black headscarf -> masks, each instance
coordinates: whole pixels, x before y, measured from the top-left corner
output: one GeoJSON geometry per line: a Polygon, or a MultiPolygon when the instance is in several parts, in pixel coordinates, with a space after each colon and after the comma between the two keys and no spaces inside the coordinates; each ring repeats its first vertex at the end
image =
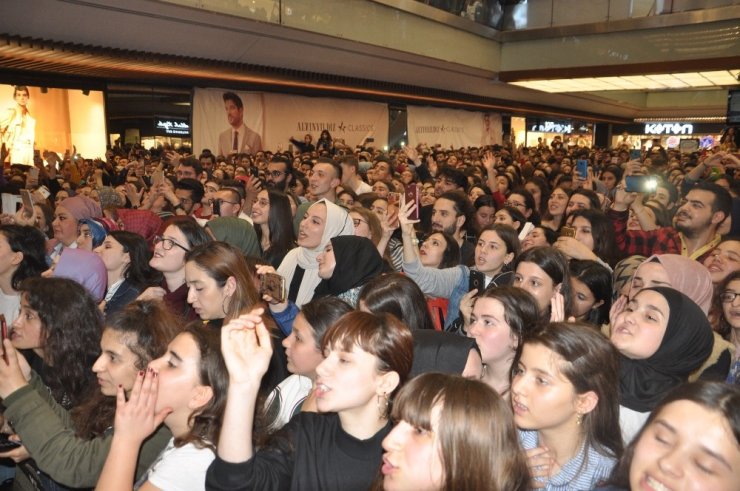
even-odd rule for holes
{"type": "Polygon", "coordinates": [[[711,353],[714,341],[710,323],[700,307],[685,295],[671,288],[663,287],[643,289],[655,291],[665,298],[670,308],[666,330],[658,350],[650,358],[637,360],[620,355],[620,378],[621,404],[630,409],[641,412],[651,411],[671,389],[687,381],[689,374],[701,366],[711,353]]]}
{"type": "Polygon", "coordinates": [[[328,279],[323,279],[315,289],[314,298],[318,298],[329,295],[338,295],[352,289],[363,285],[383,272],[383,260],[374,244],[368,238],[350,235],[332,237],[331,242],[336,263],[332,276],[328,279]]]}
{"type": "Polygon", "coordinates": [[[428,372],[439,372],[449,374],[461,375],[466,365],[471,350],[479,351],[474,339],[446,332],[430,330],[412,330],[414,342],[413,362],[409,378],[428,372]]]}

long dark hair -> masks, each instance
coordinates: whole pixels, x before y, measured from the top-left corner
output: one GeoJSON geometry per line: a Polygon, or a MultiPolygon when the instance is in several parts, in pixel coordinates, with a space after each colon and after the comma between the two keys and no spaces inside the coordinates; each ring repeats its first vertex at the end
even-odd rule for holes
{"type": "MultiPolygon", "coordinates": [[[[126,346],[135,356],[134,367],[139,370],[144,370],[152,360],[161,356],[166,352],[167,346],[181,330],[180,320],[170,312],[162,302],[154,300],[133,301],[121,310],[106,318],[105,329],[118,333],[126,346]]],[[[78,407],[74,408],[71,414],[74,428],[77,436],[84,439],[90,439],[101,436],[113,425],[116,406],[116,398],[107,396],[98,390],[78,407]]]]}
{"type": "MultiPolygon", "coordinates": [[[[270,206],[268,218],[268,225],[270,244],[270,248],[263,252],[262,258],[273,264],[283,258],[291,249],[295,247],[295,238],[292,224],[293,220],[289,198],[286,193],[276,189],[268,188],[267,190],[270,206]]],[[[261,227],[255,227],[257,237],[261,242],[262,236],[262,231],[261,227]]]]}
{"type": "Polygon", "coordinates": [[[175,446],[180,447],[190,443],[199,448],[209,448],[215,451],[219,436],[227,399],[229,377],[221,351],[221,342],[220,331],[203,325],[202,322],[196,321],[185,327],[182,333],[190,336],[196,344],[200,353],[199,372],[200,384],[211,387],[213,395],[209,402],[204,406],[191,414],[188,421],[190,429],[187,435],[175,439],[175,446]]]}
{"type": "Polygon", "coordinates": [[[407,276],[399,273],[394,273],[375,277],[367,282],[360,291],[358,299],[358,305],[362,305],[369,311],[377,314],[388,313],[393,315],[402,321],[412,330],[421,329],[434,330],[434,324],[424,294],[418,285],[407,276]]]}
{"type": "MultiPolygon", "coordinates": [[[[602,455],[617,458],[621,457],[623,449],[621,432],[618,424],[619,416],[619,356],[617,350],[606,337],[589,326],[581,324],[560,322],[551,324],[526,338],[524,344],[538,344],[543,346],[562,357],[564,361],[560,365],[560,372],[573,385],[576,395],[592,391],[598,396],[598,402],[593,410],[583,416],[581,426],[588,445],[602,455]]],[[[518,367],[520,357],[516,358],[513,366],[518,367]]]]}
{"type": "Polygon", "coordinates": [[[569,270],[571,279],[577,279],[587,286],[593,295],[596,301],[602,301],[603,302],[599,307],[591,309],[585,319],[586,322],[599,326],[609,321],[609,313],[612,302],[612,274],[606,267],[596,261],[586,260],[576,260],[574,259],[569,262],[569,270]]]}
{"type": "Polygon", "coordinates": [[[11,250],[15,253],[23,253],[23,258],[13,273],[11,280],[11,286],[14,290],[18,290],[20,283],[27,278],[40,276],[41,273],[47,269],[45,244],[46,239],[41,231],[34,227],[11,224],[0,226],[0,232],[6,239],[11,250]]]}
{"type": "Polygon", "coordinates": [[[740,446],[740,396],[740,387],[722,382],[713,382],[699,381],[681,385],[671,391],[651,413],[645,424],[625,450],[623,456],[613,470],[609,483],[619,487],[629,488],[629,474],[635,448],[646,430],[660,414],[666,406],[674,402],[685,400],[693,402],[721,416],[726,423],[735,439],[736,445],[740,446]]]}
{"type": "Polygon", "coordinates": [[[79,283],[69,279],[56,277],[48,278],[27,278],[20,285],[19,289],[30,308],[37,313],[41,324],[41,340],[44,353],[44,367],[40,375],[57,401],[68,409],[80,404],[96,385],[96,378],[90,368],[99,354],[99,342],[102,332],[103,318],[95,300],[79,283]]]}
{"type": "Polygon", "coordinates": [[[149,263],[152,253],[143,237],[135,233],[124,231],[110,231],[109,236],[121,244],[124,253],[128,253],[130,260],[123,273],[124,278],[135,286],[141,288],[158,284],[161,280],[161,273],[150,267],[149,263]]]}
{"type": "Polygon", "coordinates": [[[568,262],[564,255],[554,248],[547,246],[540,246],[528,250],[521,254],[516,260],[514,270],[516,271],[520,263],[527,262],[535,264],[540,268],[551,278],[554,286],[561,284],[560,293],[563,295],[566,315],[570,315],[572,311],[572,297],[568,262]]]}
{"type": "Polygon", "coordinates": [[[598,209],[585,209],[572,212],[568,219],[572,225],[576,217],[581,217],[589,222],[594,245],[593,251],[595,255],[611,266],[613,266],[621,259],[619,250],[617,246],[615,231],[611,221],[604,212],[598,209]]]}

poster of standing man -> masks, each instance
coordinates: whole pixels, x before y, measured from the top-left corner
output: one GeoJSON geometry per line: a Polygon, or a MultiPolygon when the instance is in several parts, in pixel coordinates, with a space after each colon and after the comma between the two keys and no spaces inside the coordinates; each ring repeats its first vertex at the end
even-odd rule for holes
{"type": "Polygon", "coordinates": [[[33,165],[35,130],[36,120],[31,116],[28,105],[30,97],[29,88],[25,86],[13,86],[13,95],[14,103],[3,111],[0,121],[0,140],[2,151],[3,161],[12,164],[33,165]]]}
{"type": "Polygon", "coordinates": [[[261,94],[220,89],[196,89],[194,97],[193,114],[193,137],[194,151],[197,153],[207,148],[216,154],[226,156],[241,153],[253,154],[262,150],[263,118],[263,106],[261,94]]]}

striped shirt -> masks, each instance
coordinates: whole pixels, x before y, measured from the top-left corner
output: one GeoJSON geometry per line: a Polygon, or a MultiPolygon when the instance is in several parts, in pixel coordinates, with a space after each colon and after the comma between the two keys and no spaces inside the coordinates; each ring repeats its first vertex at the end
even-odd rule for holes
{"type": "MultiPolygon", "coordinates": [[[[547,491],[590,491],[607,480],[616,462],[615,458],[605,456],[599,453],[594,449],[584,443],[583,447],[575,457],[561,467],[560,472],[547,481],[543,489],[547,491]]],[[[531,431],[519,430],[519,436],[522,447],[526,450],[538,447],[538,431],[531,431]]]]}

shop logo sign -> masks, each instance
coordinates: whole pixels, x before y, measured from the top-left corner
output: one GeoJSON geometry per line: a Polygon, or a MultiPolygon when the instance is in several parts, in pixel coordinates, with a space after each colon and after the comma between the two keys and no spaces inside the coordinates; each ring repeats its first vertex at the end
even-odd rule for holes
{"type": "Polygon", "coordinates": [[[644,128],[644,134],[649,135],[689,135],[693,134],[693,124],[665,123],[647,123],[644,128]]]}

